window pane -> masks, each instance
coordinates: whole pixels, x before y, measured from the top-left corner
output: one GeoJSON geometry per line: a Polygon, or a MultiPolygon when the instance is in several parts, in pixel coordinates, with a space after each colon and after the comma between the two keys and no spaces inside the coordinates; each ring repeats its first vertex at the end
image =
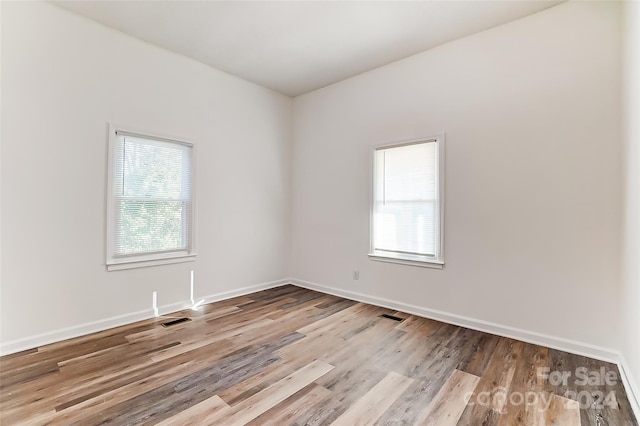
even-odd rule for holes
{"type": "Polygon", "coordinates": [[[436,142],[427,142],[417,144],[380,149],[376,151],[375,161],[373,221],[373,250],[432,256],[436,255],[438,227],[437,187],[436,142]]]}
{"type": "Polygon", "coordinates": [[[115,165],[118,173],[115,189],[117,196],[176,199],[184,199],[188,197],[189,186],[189,153],[190,147],[174,143],[139,138],[122,134],[119,138],[120,161],[115,165]]]}
{"type": "Polygon", "coordinates": [[[379,206],[375,215],[375,249],[380,250],[395,251],[427,255],[435,255],[435,202],[431,201],[424,202],[391,202],[379,206]]]}
{"type": "Polygon", "coordinates": [[[424,144],[411,145],[383,150],[384,196],[386,201],[393,200],[435,200],[435,143],[422,143],[424,144]]]}
{"type": "Polygon", "coordinates": [[[123,255],[134,253],[155,252],[186,248],[183,221],[186,211],[185,203],[181,201],[139,201],[123,199],[119,201],[118,252],[123,255]]]}
{"type": "Polygon", "coordinates": [[[191,251],[191,161],[192,149],[191,145],[133,135],[118,133],[115,146],[112,184],[113,204],[113,257],[152,254],[162,252],[191,251]]]}

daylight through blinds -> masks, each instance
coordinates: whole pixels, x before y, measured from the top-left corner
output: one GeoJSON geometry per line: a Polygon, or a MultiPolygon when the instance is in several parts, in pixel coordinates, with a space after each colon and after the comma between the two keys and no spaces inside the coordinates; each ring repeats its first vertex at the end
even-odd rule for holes
{"type": "Polygon", "coordinates": [[[191,171],[192,147],[186,144],[126,134],[118,133],[116,143],[113,182],[114,216],[114,257],[190,250],[192,195],[191,171]]]}
{"type": "Polygon", "coordinates": [[[373,219],[374,223],[374,250],[393,253],[423,256],[435,256],[437,239],[437,211],[438,207],[437,188],[436,141],[431,141],[408,145],[378,149],[375,153],[375,169],[373,219]]]}

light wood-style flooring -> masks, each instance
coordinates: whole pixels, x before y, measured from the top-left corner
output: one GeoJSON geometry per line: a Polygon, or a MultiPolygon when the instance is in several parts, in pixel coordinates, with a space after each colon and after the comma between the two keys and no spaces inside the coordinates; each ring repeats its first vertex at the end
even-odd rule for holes
{"type": "Polygon", "coordinates": [[[637,425],[615,365],[543,347],[508,339],[288,285],[203,306],[197,311],[187,310],[0,358],[0,424],[5,425],[315,425],[509,425],[614,426],[637,425]],[[186,316],[192,320],[165,328],[160,323],[186,316]]]}

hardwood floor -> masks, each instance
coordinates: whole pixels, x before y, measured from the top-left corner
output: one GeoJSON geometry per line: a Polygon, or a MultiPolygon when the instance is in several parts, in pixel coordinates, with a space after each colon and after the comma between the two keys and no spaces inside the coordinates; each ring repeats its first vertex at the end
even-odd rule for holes
{"type": "Polygon", "coordinates": [[[606,426],[637,425],[615,365],[539,346],[516,341],[291,286],[286,286],[203,306],[199,311],[188,310],[15,354],[0,358],[0,425],[96,425],[100,424],[185,425],[412,425],[583,425],[606,426]],[[178,317],[190,317],[191,321],[164,328],[160,324],[178,317]],[[399,316],[400,322],[382,315],[399,316]]]}

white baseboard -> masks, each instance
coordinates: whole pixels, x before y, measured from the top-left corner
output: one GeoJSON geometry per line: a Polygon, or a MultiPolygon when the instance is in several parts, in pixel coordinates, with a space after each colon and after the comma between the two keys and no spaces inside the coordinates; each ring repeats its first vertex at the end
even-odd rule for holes
{"type": "Polygon", "coordinates": [[[128,324],[154,317],[153,309],[149,309],[82,324],[77,326],[69,327],[10,341],[0,343],[0,355],[6,355],[73,338],[119,326],[128,324]]]}
{"type": "Polygon", "coordinates": [[[346,298],[396,310],[451,324],[488,333],[561,350],[613,363],[617,362],[618,352],[605,348],[596,346],[586,343],[565,339],[495,323],[459,315],[387,299],[367,295],[360,293],[348,291],[301,280],[294,279],[290,280],[295,285],[346,298]]]}
{"type": "MultiPolygon", "coordinates": [[[[589,344],[530,331],[427,308],[330,287],[298,279],[290,278],[250,286],[197,298],[206,304],[285,285],[290,283],[297,286],[345,298],[396,310],[496,335],[515,339],[617,364],[631,405],[637,418],[640,419],[640,389],[631,374],[624,356],[618,351],[589,344]]],[[[128,314],[113,317],[6,342],[0,343],[0,355],[5,355],[120,326],[155,317],[152,308],[128,314]]],[[[191,307],[191,301],[184,301],[165,305],[159,307],[159,315],[165,315],[191,307]]]]}
{"type": "Polygon", "coordinates": [[[632,375],[627,362],[623,354],[619,353],[619,360],[617,363],[630,404],[635,414],[637,420],[640,422],[640,388],[632,375]]]}
{"type": "Polygon", "coordinates": [[[516,328],[504,325],[413,305],[401,302],[340,289],[293,278],[289,281],[297,286],[357,301],[388,308],[447,323],[500,336],[514,339],[600,360],[613,363],[618,366],[628,398],[637,419],[640,419],[640,392],[630,372],[624,357],[619,351],[582,342],[516,328]]]}
{"type": "Polygon", "coordinates": [[[290,279],[282,279],[280,280],[274,281],[260,284],[241,288],[225,292],[207,296],[203,298],[205,304],[228,299],[264,290],[278,287],[292,283],[290,279]]]}
{"type": "MultiPolygon", "coordinates": [[[[155,316],[152,308],[131,313],[82,324],[10,341],[0,343],[0,355],[6,355],[85,335],[152,318],[155,316]]],[[[286,279],[249,286],[230,291],[210,295],[203,297],[204,304],[227,299],[287,284],[291,281],[286,279]]],[[[159,315],[165,315],[191,307],[191,301],[183,301],[165,305],[158,307],[159,315]]]]}

